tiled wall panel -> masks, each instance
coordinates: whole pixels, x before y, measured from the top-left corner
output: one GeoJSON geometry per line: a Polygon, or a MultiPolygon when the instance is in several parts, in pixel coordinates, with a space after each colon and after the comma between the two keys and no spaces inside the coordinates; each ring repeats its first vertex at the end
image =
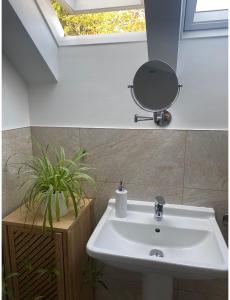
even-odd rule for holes
{"type": "MultiPolygon", "coordinates": [[[[71,155],[81,147],[86,149],[89,154],[86,161],[93,169],[91,173],[97,183],[97,191],[88,190],[89,195],[95,197],[95,224],[99,220],[105,209],[109,198],[111,198],[120,178],[124,178],[130,199],[153,201],[156,195],[165,196],[166,202],[211,207],[215,208],[217,220],[225,237],[227,237],[226,229],[222,225],[222,217],[227,211],[227,202],[228,198],[227,187],[228,178],[227,169],[228,162],[227,151],[228,135],[226,131],[193,131],[159,130],[142,129],[138,130],[120,129],[94,129],[31,127],[33,142],[33,152],[37,153],[34,140],[46,145],[60,145],[65,147],[67,155],[71,155]]],[[[140,275],[107,267],[106,272],[106,278],[110,287],[108,291],[97,290],[97,300],[109,299],[114,300],[141,300],[141,286],[140,275]]],[[[174,300],[227,300],[227,285],[226,280],[198,281],[183,280],[175,280],[174,300]]],[[[31,153],[29,128],[22,132],[3,132],[3,160],[6,161],[7,157],[15,152],[22,152],[31,153]]],[[[3,206],[5,213],[17,206],[17,199],[15,189],[15,179],[10,179],[13,175],[4,173],[3,180],[3,206]],[[7,203],[13,199],[13,204],[9,207],[7,203]]]]}
{"type": "Polygon", "coordinates": [[[22,128],[16,129],[3,131],[2,136],[2,215],[5,216],[16,208],[21,204],[22,198],[22,194],[18,188],[19,183],[23,181],[23,177],[18,177],[18,173],[19,165],[16,164],[23,161],[30,155],[32,155],[32,151],[31,132],[30,128],[22,128]]]}

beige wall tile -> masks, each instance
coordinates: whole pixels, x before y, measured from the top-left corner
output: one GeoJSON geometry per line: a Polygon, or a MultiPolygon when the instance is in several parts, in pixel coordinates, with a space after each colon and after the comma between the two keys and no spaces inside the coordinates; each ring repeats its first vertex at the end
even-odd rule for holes
{"type": "Polygon", "coordinates": [[[64,147],[66,155],[70,158],[74,153],[80,149],[79,130],[78,128],[53,127],[31,127],[31,131],[33,139],[32,141],[33,143],[33,150],[34,154],[39,154],[38,147],[36,147],[36,142],[40,143],[41,144],[46,147],[48,144],[51,149],[60,146],[64,147]]]}
{"type": "MultiPolygon", "coordinates": [[[[46,128],[32,127],[32,135],[43,144],[60,144],[64,146],[68,154],[72,154],[79,145],[89,151],[87,163],[96,169],[92,172],[97,182],[97,190],[87,187],[88,195],[95,198],[94,208],[95,212],[95,223],[98,222],[106,208],[109,199],[114,197],[114,192],[121,177],[123,177],[128,193],[128,198],[138,200],[153,201],[156,195],[163,195],[167,203],[182,203],[191,205],[212,207],[216,210],[217,220],[222,227],[222,216],[227,210],[227,182],[227,133],[222,131],[195,131],[155,130],[101,129],[54,128],[46,128]]],[[[108,292],[100,288],[97,291],[97,300],[109,299],[114,300],[141,300],[141,279],[125,271],[120,272],[113,268],[107,267],[106,278],[110,288],[108,292]]],[[[226,284],[225,280],[201,281],[185,281],[176,280],[174,300],[226,300],[226,284]]],[[[225,237],[226,233],[225,228],[221,227],[225,237]]]]}
{"type": "Polygon", "coordinates": [[[181,291],[177,291],[176,294],[175,299],[173,300],[226,300],[229,298],[225,296],[210,295],[212,294],[208,295],[207,295],[194,292],[181,291]]]}
{"type": "Polygon", "coordinates": [[[97,185],[96,190],[93,191],[88,193],[94,198],[94,217],[95,223],[96,225],[102,216],[108,204],[108,200],[111,198],[114,198],[114,193],[116,186],[116,184],[112,183],[97,182],[97,185]]]}
{"type": "Polygon", "coordinates": [[[30,128],[22,128],[18,129],[3,131],[2,136],[2,193],[2,215],[5,216],[15,209],[21,205],[22,198],[23,194],[17,189],[24,178],[17,176],[19,165],[16,164],[25,161],[28,157],[32,155],[32,151],[31,134],[30,128]]]}
{"type": "Polygon", "coordinates": [[[96,177],[97,181],[112,182],[118,182],[121,176],[126,183],[147,184],[154,184],[154,186],[170,187],[169,186],[181,187],[183,183],[184,157],[185,141],[185,133],[181,131],[155,130],[133,130],[111,129],[80,129],[80,135],[81,145],[89,151],[88,164],[95,168],[94,174],[96,177]]]}
{"type": "Polygon", "coordinates": [[[221,131],[190,131],[188,133],[186,146],[185,167],[185,174],[184,183],[185,187],[196,188],[210,189],[215,190],[220,190],[227,189],[228,180],[227,179],[228,157],[228,139],[227,132],[221,131]]]}
{"type": "Polygon", "coordinates": [[[210,296],[213,295],[218,296],[227,297],[228,293],[228,280],[226,279],[203,280],[190,280],[180,279],[179,281],[178,279],[178,284],[177,288],[180,290],[194,292],[205,294],[210,296]]]}
{"type": "Polygon", "coordinates": [[[128,191],[128,198],[134,200],[150,201],[154,202],[155,197],[159,195],[164,197],[167,204],[168,203],[174,203],[181,204],[182,202],[182,195],[183,189],[179,187],[168,187],[156,186],[149,184],[150,185],[136,184],[127,184],[126,187],[128,191]]]}
{"type": "Polygon", "coordinates": [[[175,300],[210,300],[207,296],[199,293],[196,293],[184,291],[177,291],[176,298],[175,300]]]}
{"type": "Polygon", "coordinates": [[[185,188],[184,190],[183,197],[183,203],[185,204],[198,206],[211,207],[215,209],[216,217],[218,223],[226,240],[227,240],[227,229],[222,223],[222,219],[224,214],[228,212],[228,192],[224,191],[203,190],[199,189],[189,189],[185,188]]]}
{"type": "MultiPolygon", "coordinates": [[[[160,195],[164,197],[167,203],[175,203],[180,204],[182,201],[182,189],[174,187],[168,188],[167,189],[159,187],[155,187],[151,185],[133,184],[125,184],[125,186],[128,191],[128,199],[135,200],[150,201],[154,202],[154,198],[158,195],[160,195]]],[[[115,197],[115,191],[119,183],[96,182],[96,189],[91,188],[93,187],[86,186],[87,197],[94,198],[94,210],[95,224],[97,223],[103,214],[107,206],[109,199],[115,197]]]]}
{"type": "Polygon", "coordinates": [[[104,280],[107,286],[108,286],[108,290],[104,290],[104,289],[100,287],[97,289],[96,298],[98,300],[142,300],[142,289],[141,274],[133,272],[112,267],[106,265],[104,271],[104,280]]]}
{"type": "Polygon", "coordinates": [[[118,284],[114,287],[110,285],[109,290],[105,290],[101,287],[96,289],[96,300],[142,300],[142,298],[141,289],[137,289],[137,285],[129,285],[128,283],[121,280],[117,280],[116,283],[118,284]]]}

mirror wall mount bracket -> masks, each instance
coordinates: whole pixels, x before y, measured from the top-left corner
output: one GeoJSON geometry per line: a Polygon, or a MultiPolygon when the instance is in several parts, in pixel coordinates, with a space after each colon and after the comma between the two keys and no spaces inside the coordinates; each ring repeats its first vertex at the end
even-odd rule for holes
{"type": "Polygon", "coordinates": [[[153,112],[153,117],[142,116],[135,114],[134,117],[134,122],[145,121],[153,120],[157,126],[161,127],[165,127],[169,125],[171,121],[172,117],[170,112],[166,110],[162,110],[164,111],[153,112]]]}
{"type": "Polygon", "coordinates": [[[157,112],[154,112],[154,120],[155,124],[161,127],[165,127],[169,125],[171,123],[172,117],[171,113],[169,111],[165,110],[157,112]]]}
{"type": "Polygon", "coordinates": [[[134,122],[145,121],[154,120],[154,116],[152,117],[140,116],[136,114],[134,116],[134,122]]]}
{"type": "MultiPolygon", "coordinates": [[[[153,117],[141,116],[137,114],[134,115],[134,122],[144,121],[148,121],[153,120],[157,126],[161,127],[165,127],[169,125],[172,119],[172,116],[170,112],[166,110],[160,110],[162,111],[151,112],[153,113],[153,117]]],[[[128,85],[128,88],[130,88],[132,97],[135,102],[139,107],[143,109],[143,107],[141,107],[135,97],[133,89],[133,85],[128,85]]],[[[179,89],[183,86],[180,84],[178,85],[179,89]]]]}

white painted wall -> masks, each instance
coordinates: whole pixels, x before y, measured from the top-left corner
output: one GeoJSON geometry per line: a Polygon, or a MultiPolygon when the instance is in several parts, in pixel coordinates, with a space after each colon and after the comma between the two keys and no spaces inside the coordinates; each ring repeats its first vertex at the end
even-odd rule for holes
{"type": "Polygon", "coordinates": [[[218,38],[188,39],[183,40],[179,48],[179,55],[177,72],[183,87],[179,98],[171,110],[177,119],[175,122],[179,128],[197,129],[228,129],[228,41],[227,37],[218,38]]]}
{"type": "MultiPolygon", "coordinates": [[[[30,87],[30,104],[31,124],[37,126],[65,126],[98,127],[141,128],[156,128],[152,122],[134,123],[133,119],[134,113],[149,115],[137,107],[132,100],[127,85],[132,82],[133,77],[138,67],[147,60],[147,46],[145,41],[137,43],[130,43],[84,46],[66,47],[60,48],[59,67],[60,77],[58,83],[30,87]]],[[[227,37],[191,39],[181,41],[179,49],[178,69],[177,71],[179,79],[184,86],[177,101],[170,110],[173,116],[173,120],[169,128],[178,129],[227,129],[227,37]]]]}
{"type": "Polygon", "coordinates": [[[25,83],[17,73],[7,58],[3,54],[2,59],[2,129],[5,130],[18,128],[30,126],[29,110],[28,99],[28,89],[25,83]]]}
{"type": "Polygon", "coordinates": [[[65,126],[85,126],[92,127],[96,126],[109,127],[128,127],[133,125],[133,115],[138,109],[131,99],[130,92],[127,87],[132,81],[133,76],[138,67],[147,60],[147,47],[146,43],[141,42],[139,43],[131,43],[70,47],[60,48],[59,69],[60,73],[59,82],[55,85],[34,86],[30,88],[30,108],[32,125],[65,126]]]}
{"type": "MultiPolygon", "coordinates": [[[[58,48],[51,33],[38,8],[34,0],[28,0],[30,1],[22,0],[8,0],[14,9],[23,25],[26,29],[31,38],[48,66],[52,72],[55,78],[58,79],[58,48]]],[[[25,64],[26,62],[26,55],[25,57],[25,64]]]]}

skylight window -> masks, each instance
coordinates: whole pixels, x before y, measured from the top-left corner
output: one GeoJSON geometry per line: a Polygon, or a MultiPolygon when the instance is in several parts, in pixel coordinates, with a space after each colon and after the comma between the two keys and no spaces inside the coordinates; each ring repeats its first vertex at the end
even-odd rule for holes
{"type": "Polygon", "coordinates": [[[229,0],[219,0],[215,1],[211,0],[197,0],[196,7],[196,12],[205,11],[222,10],[228,10],[229,0]]]}
{"type": "Polygon", "coordinates": [[[184,29],[187,30],[213,29],[224,28],[228,28],[228,16],[229,0],[187,0],[186,4],[185,23],[184,29]]]}
{"type": "Polygon", "coordinates": [[[51,0],[52,7],[53,7],[63,28],[65,36],[81,36],[92,35],[113,34],[117,33],[138,32],[145,32],[145,16],[144,9],[137,9],[106,11],[86,13],[82,13],[74,14],[68,12],[59,2],[55,0],[51,0]]]}

